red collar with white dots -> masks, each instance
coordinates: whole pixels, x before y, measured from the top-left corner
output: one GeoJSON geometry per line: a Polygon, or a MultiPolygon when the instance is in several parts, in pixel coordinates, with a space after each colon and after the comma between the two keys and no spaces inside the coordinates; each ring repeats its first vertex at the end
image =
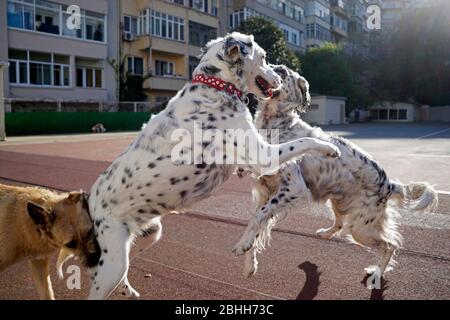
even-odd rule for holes
{"type": "Polygon", "coordinates": [[[236,88],[236,86],[229,82],[227,82],[219,78],[213,77],[215,76],[210,76],[203,74],[198,74],[193,78],[192,83],[202,83],[219,90],[224,91],[231,96],[236,95],[241,99],[243,95],[242,91],[236,88]]]}

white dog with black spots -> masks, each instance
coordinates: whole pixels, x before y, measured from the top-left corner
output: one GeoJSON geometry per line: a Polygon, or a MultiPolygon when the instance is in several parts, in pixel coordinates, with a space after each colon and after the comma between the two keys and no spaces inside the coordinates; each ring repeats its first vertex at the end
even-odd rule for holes
{"type": "MultiPolygon", "coordinates": [[[[188,82],[169,102],[165,110],[153,117],[126,151],[117,158],[92,186],[89,201],[91,215],[95,221],[95,230],[102,253],[98,266],[92,272],[91,280],[90,299],[106,299],[119,284],[128,297],[139,297],[139,293],[130,286],[127,277],[130,247],[135,238],[145,231],[155,243],[161,236],[161,216],[173,212],[181,212],[198,201],[207,197],[227,180],[236,168],[236,164],[203,163],[188,163],[172,158],[172,152],[178,143],[171,138],[174,131],[182,129],[187,133],[192,133],[199,122],[203,129],[214,130],[223,133],[230,129],[247,129],[257,143],[257,147],[266,150],[271,156],[270,161],[282,163],[296,156],[315,151],[327,157],[338,157],[340,153],[335,145],[312,138],[307,138],[277,145],[270,145],[259,135],[252,122],[251,116],[240,97],[251,91],[264,100],[280,85],[281,79],[266,63],[264,50],[255,43],[252,36],[234,33],[210,42],[204,52],[200,62],[193,74],[197,82],[188,82]],[[208,79],[215,79],[212,84],[208,79]]],[[[263,173],[263,163],[250,159],[247,151],[241,151],[232,143],[226,143],[224,158],[232,157],[243,162],[242,166],[253,171],[263,173]]],[[[202,141],[203,150],[210,148],[223,148],[226,138],[217,145],[214,141],[202,141]]],[[[194,146],[190,145],[181,151],[189,153],[194,146]]]]}
{"type": "MultiPolygon", "coordinates": [[[[289,161],[282,165],[277,174],[267,175],[253,174],[254,193],[258,209],[256,215],[250,222],[242,238],[234,250],[237,255],[245,254],[244,276],[251,277],[257,270],[257,253],[262,251],[269,241],[271,228],[301,201],[325,202],[330,199],[335,218],[333,227],[317,230],[317,236],[328,240],[337,233],[350,236],[358,245],[381,250],[381,257],[377,265],[366,268],[367,273],[377,273],[381,277],[393,264],[392,256],[402,243],[402,237],[398,230],[398,213],[388,200],[396,200],[399,205],[412,210],[429,210],[437,206],[437,192],[427,183],[411,183],[407,185],[389,179],[383,169],[369,154],[345,139],[324,133],[320,128],[311,127],[300,118],[299,113],[306,110],[310,102],[309,83],[297,73],[284,66],[270,66],[282,77],[282,85],[279,90],[275,90],[271,100],[252,100],[258,103],[255,121],[256,128],[270,131],[276,128],[280,143],[306,137],[312,137],[336,145],[341,151],[341,158],[332,160],[308,154],[299,159],[289,161]]],[[[242,176],[246,173],[239,168],[238,174],[242,176]]]]}

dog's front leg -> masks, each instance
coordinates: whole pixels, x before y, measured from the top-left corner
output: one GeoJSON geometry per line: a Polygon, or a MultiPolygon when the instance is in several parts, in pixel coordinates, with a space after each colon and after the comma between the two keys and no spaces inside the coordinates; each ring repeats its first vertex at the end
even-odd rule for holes
{"type": "Polygon", "coordinates": [[[128,298],[139,299],[140,297],[140,296],[139,292],[134,289],[130,284],[126,275],[125,277],[120,285],[120,288],[122,292],[122,294],[128,298]]]}
{"type": "MultiPolygon", "coordinates": [[[[281,165],[290,159],[304,155],[305,153],[315,151],[329,157],[336,157],[340,156],[339,148],[330,143],[313,138],[303,138],[280,144],[268,144],[258,132],[251,121],[242,120],[235,123],[236,129],[245,129],[243,144],[239,142],[241,137],[235,136],[234,147],[227,143],[227,157],[236,154],[237,164],[241,167],[246,168],[260,175],[269,173],[274,171],[281,165]],[[244,141],[248,138],[249,144],[244,141]]],[[[236,130],[236,135],[240,132],[236,130]]]]}
{"type": "Polygon", "coordinates": [[[116,220],[103,222],[108,224],[109,228],[103,230],[103,234],[99,234],[97,239],[99,243],[102,253],[98,265],[93,272],[89,298],[88,299],[93,300],[106,299],[125,278],[127,275],[129,264],[129,254],[131,242],[131,236],[127,224],[116,220]]]}
{"type": "Polygon", "coordinates": [[[33,279],[37,287],[41,300],[55,300],[51,280],[50,276],[49,261],[48,257],[41,259],[36,259],[30,260],[30,265],[33,279]]]}

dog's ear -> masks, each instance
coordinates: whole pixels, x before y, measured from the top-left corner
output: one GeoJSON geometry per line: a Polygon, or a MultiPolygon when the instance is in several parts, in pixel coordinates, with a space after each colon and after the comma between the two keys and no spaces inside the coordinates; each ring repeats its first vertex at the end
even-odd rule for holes
{"type": "Polygon", "coordinates": [[[74,192],[70,192],[67,198],[67,201],[74,203],[77,203],[84,199],[84,192],[80,191],[72,191],[74,192]]]}
{"type": "Polygon", "coordinates": [[[308,81],[305,78],[301,77],[297,79],[297,84],[300,89],[302,93],[302,101],[298,109],[299,112],[305,112],[308,108],[310,106],[311,98],[309,91],[309,85],[308,81]]]}
{"type": "Polygon", "coordinates": [[[31,202],[27,202],[27,211],[32,220],[38,225],[41,226],[45,226],[47,223],[47,214],[44,208],[31,202]]]}

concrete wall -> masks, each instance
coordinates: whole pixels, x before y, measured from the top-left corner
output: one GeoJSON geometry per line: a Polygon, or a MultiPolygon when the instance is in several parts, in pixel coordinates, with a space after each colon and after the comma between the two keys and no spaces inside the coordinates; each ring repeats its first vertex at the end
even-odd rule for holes
{"type": "Polygon", "coordinates": [[[344,122],[345,112],[345,100],[338,99],[334,98],[326,98],[325,110],[326,110],[325,124],[340,124],[344,122]]]}
{"type": "Polygon", "coordinates": [[[313,96],[311,100],[311,108],[306,113],[302,115],[302,119],[309,123],[319,125],[340,124],[344,122],[345,110],[345,98],[340,97],[322,96],[313,96]]]}
{"type": "Polygon", "coordinates": [[[325,104],[325,98],[323,97],[312,97],[310,109],[304,114],[302,115],[302,119],[308,123],[315,124],[324,124],[325,122],[326,115],[325,104]]]}
{"type": "Polygon", "coordinates": [[[450,122],[450,106],[441,106],[439,107],[430,107],[429,110],[429,121],[446,122],[450,122]]]}

